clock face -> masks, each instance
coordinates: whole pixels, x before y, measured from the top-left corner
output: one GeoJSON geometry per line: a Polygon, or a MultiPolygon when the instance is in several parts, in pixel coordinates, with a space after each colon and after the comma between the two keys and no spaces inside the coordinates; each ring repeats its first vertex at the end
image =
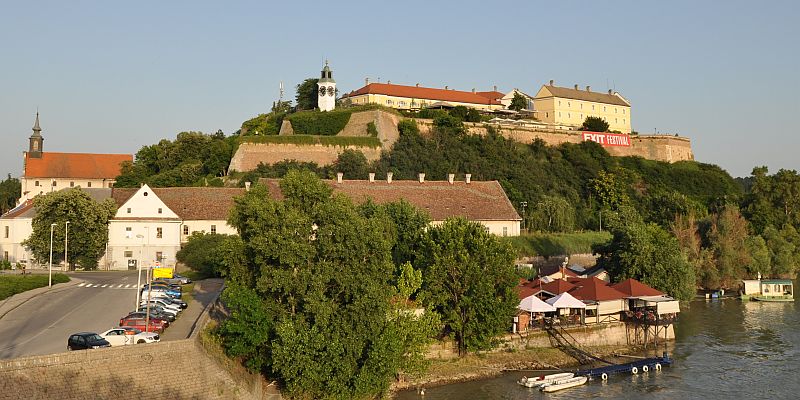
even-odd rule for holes
{"type": "Polygon", "coordinates": [[[324,96],[326,93],[326,88],[324,86],[320,86],[319,89],[319,94],[320,96],[324,96]]]}
{"type": "Polygon", "coordinates": [[[328,86],[327,89],[327,93],[329,96],[333,96],[335,92],[334,88],[332,86],[328,86]]]}

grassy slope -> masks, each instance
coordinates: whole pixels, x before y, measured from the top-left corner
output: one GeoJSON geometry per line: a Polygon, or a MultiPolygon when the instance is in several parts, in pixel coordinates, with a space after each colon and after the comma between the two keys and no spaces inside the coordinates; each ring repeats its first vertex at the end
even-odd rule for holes
{"type": "MultiPolygon", "coordinates": [[[[48,285],[48,275],[0,275],[0,301],[19,293],[48,285]]],[[[63,274],[53,274],[53,284],[64,283],[70,281],[69,277],[63,274]]]]}
{"type": "Polygon", "coordinates": [[[607,232],[587,231],[586,232],[566,233],[533,233],[515,237],[509,237],[501,239],[510,244],[516,253],[518,257],[533,256],[553,256],[586,253],[592,253],[592,245],[608,242],[611,238],[611,234],[607,232]]]}

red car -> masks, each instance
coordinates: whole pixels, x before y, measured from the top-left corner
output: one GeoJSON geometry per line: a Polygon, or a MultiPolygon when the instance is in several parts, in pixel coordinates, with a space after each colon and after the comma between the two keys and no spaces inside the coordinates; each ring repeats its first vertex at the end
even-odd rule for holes
{"type": "Polygon", "coordinates": [[[131,315],[120,319],[120,327],[130,327],[138,329],[142,331],[157,332],[162,333],[167,326],[168,326],[168,322],[160,319],[151,318],[148,325],[146,325],[146,319],[140,316],[131,315]],[[149,329],[145,329],[148,327],[149,326],[149,329]]]}

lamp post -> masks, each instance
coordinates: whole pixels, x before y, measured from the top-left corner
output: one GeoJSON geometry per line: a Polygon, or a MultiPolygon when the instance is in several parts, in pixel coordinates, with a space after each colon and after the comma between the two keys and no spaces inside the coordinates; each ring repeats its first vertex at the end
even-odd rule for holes
{"type": "Polygon", "coordinates": [[[137,277],[136,303],[134,310],[138,309],[140,303],[141,283],[141,266],[143,257],[144,241],[144,235],[139,234],[135,237],[142,239],[142,247],[140,251],[140,257],[137,263],[137,270],[138,268],[137,277]]]}
{"type": "Polygon", "coordinates": [[[525,230],[526,228],[526,216],[525,218],[526,213],[525,213],[527,205],[527,201],[523,201],[521,202],[522,212],[522,225],[523,225],[522,229],[525,230]]]}
{"type": "Polygon", "coordinates": [[[53,240],[54,228],[56,225],[56,223],[52,223],[50,227],[50,242],[49,263],[49,276],[48,287],[51,288],[52,286],[52,270],[53,248],[53,240]]]}
{"type": "Polygon", "coordinates": [[[66,221],[65,226],[65,240],[64,261],[64,270],[67,271],[69,270],[68,263],[68,227],[70,223],[70,221],[66,221]]]}

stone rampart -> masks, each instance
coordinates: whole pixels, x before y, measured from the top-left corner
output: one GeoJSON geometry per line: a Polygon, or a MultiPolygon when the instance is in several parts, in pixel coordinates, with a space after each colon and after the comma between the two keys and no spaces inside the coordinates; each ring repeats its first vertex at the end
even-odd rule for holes
{"type": "Polygon", "coordinates": [[[36,356],[0,361],[0,399],[96,399],[129,398],[210,399],[254,399],[259,397],[242,388],[216,363],[206,356],[196,339],[186,339],[152,344],[116,347],[104,349],[75,351],[44,356],[36,356]]]}
{"type": "Polygon", "coordinates": [[[381,149],[361,146],[327,146],[318,144],[310,145],[284,144],[258,143],[242,143],[233,157],[230,166],[230,170],[239,172],[254,170],[259,163],[272,164],[286,160],[295,160],[303,162],[314,162],[321,166],[332,164],[344,150],[351,149],[363,152],[368,161],[379,159],[381,149]]]}
{"type": "MultiPolygon", "coordinates": [[[[612,156],[637,156],[647,159],[669,162],[674,162],[688,160],[694,160],[690,139],[685,137],[661,135],[631,135],[631,146],[610,146],[604,147],[612,156]]],[[[565,143],[579,143],[583,141],[582,133],[576,131],[558,130],[534,127],[503,125],[493,125],[503,137],[527,144],[531,143],[536,139],[540,139],[550,146],[555,146],[565,143]]],[[[477,123],[464,123],[469,133],[475,135],[487,135],[486,124],[477,123]]],[[[433,127],[433,121],[429,119],[415,119],[422,134],[430,134],[433,127]]]]}

